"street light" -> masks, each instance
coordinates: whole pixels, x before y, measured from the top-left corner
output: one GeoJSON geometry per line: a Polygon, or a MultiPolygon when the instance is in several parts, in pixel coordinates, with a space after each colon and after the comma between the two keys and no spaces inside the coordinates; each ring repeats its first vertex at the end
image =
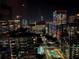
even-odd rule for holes
{"type": "Polygon", "coordinates": [[[26,5],[22,4],[21,6],[24,7],[26,5]]]}
{"type": "Polygon", "coordinates": [[[76,15],[79,16],[79,14],[76,15]]]}
{"type": "Polygon", "coordinates": [[[18,15],[15,17],[18,19],[21,17],[18,15]]]}

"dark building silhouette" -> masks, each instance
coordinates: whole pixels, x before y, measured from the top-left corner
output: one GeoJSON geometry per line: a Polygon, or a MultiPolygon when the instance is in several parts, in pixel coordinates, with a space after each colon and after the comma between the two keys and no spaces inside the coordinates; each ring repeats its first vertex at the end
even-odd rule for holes
{"type": "Polygon", "coordinates": [[[12,19],[12,8],[9,6],[8,6],[6,2],[8,1],[4,0],[0,0],[0,20],[5,20],[12,19]]]}
{"type": "Polygon", "coordinates": [[[16,19],[18,15],[19,16],[23,18],[25,18],[26,15],[25,14],[27,10],[26,9],[27,6],[25,5],[28,3],[24,2],[27,0],[7,0],[7,4],[11,6],[12,7],[13,17],[12,15],[13,19],[16,19]]]}

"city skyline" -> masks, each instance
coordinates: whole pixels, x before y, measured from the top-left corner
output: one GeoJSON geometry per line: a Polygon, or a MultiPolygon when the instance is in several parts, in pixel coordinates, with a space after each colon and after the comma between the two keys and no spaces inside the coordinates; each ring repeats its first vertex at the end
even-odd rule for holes
{"type": "Polygon", "coordinates": [[[78,10],[79,9],[78,6],[78,4],[79,6],[78,1],[74,0],[73,1],[65,0],[8,0],[8,2],[7,0],[8,4],[12,6],[14,18],[15,17],[18,15],[24,17],[22,18],[31,19],[40,19],[41,16],[43,16],[47,18],[49,14],[51,11],[51,10],[56,9],[62,9],[69,10],[70,13],[72,13],[73,12],[74,14],[74,10],[78,10]],[[72,9],[72,12],[71,11],[72,9]]]}

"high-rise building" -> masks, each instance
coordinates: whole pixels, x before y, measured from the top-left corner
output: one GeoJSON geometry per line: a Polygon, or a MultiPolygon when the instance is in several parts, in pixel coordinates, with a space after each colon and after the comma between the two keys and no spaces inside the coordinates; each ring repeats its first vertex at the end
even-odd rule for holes
{"type": "Polygon", "coordinates": [[[20,18],[24,18],[26,16],[24,16],[26,12],[24,11],[26,10],[25,7],[26,7],[25,2],[26,4],[25,0],[7,0],[7,4],[11,6],[12,8],[13,15],[13,19],[16,19],[18,15],[20,18]]]}
{"type": "Polygon", "coordinates": [[[8,25],[7,27],[8,23],[7,20],[11,20],[12,18],[12,8],[8,5],[7,4],[7,0],[0,0],[0,35],[3,31],[4,32],[8,30],[8,25]]]}

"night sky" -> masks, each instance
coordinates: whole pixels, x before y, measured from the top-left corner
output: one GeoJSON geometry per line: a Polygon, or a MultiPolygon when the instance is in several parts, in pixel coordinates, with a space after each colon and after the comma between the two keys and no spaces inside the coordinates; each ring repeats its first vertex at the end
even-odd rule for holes
{"type": "Polygon", "coordinates": [[[73,1],[69,0],[28,0],[28,8],[30,13],[28,13],[32,15],[33,13],[33,18],[35,14],[35,16],[39,15],[37,16],[42,15],[44,15],[45,19],[47,16],[48,18],[49,12],[55,8],[57,9],[57,8],[61,9],[65,9],[69,11],[69,14],[72,14],[76,12],[74,11],[79,9],[79,2],[76,0],[71,0],[73,1]]]}
{"type": "Polygon", "coordinates": [[[70,13],[74,12],[74,10],[78,10],[79,9],[78,4],[79,6],[79,1],[75,0],[70,1],[72,0],[8,0],[10,5],[13,7],[14,13],[12,14],[18,14],[16,15],[22,14],[20,15],[24,14],[24,17],[30,19],[39,19],[42,14],[45,18],[48,17],[49,12],[55,8],[64,9],[66,9],[70,11],[70,13]],[[23,7],[20,5],[22,4],[26,5],[23,7]]]}
{"type": "Polygon", "coordinates": [[[79,2],[75,0],[28,0],[28,5],[32,6],[33,7],[41,7],[45,8],[49,7],[47,8],[53,7],[51,8],[58,7],[62,7],[66,8],[67,6],[67,8],[74,7],[78,5],[79,5],[79,2]]]}

